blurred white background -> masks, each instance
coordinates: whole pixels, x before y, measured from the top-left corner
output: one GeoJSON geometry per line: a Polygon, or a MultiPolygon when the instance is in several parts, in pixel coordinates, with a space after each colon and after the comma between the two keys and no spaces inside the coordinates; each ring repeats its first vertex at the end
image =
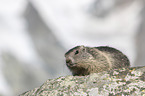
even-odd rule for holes
{"type": "Polygon", "coordinates": [[[18,95],[24,92],[39,86],[48,79],[56,78],[60,76],[70,75],[71,74],[65,65],[65,60],[64,55],[66,51],[73,47],[78,45],[82,45],[94,47],[99,46],[107,46],[114,47],[120,50],[127,55],[130,60],[132,66],[144,66],[145,49],[144,38],[145,34],[144,30],[145,20],[145,1],[141,0],[68,0],[15,0],[0,0],[0,86],[0,96],[13,96],[18,95]]]}

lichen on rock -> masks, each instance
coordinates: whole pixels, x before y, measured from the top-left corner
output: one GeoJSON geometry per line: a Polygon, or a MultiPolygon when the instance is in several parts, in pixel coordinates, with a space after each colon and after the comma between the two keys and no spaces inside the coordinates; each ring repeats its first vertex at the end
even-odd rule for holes
{"type": "Polygon", "coordinates": [[[132,68],[128,68],[116,69],[99,73],[95,73],[85,76],[72,76],[60,77],[55,79],[51,79],[47,80],[44,84],[39,87],[24,93],[19,96],[81,96],[79,95],[88,96],[117,96],[115,95],[124,96],[129,96],[127,95],[136,96],[145,96],[145,67],[134,67],[132,68]]]}

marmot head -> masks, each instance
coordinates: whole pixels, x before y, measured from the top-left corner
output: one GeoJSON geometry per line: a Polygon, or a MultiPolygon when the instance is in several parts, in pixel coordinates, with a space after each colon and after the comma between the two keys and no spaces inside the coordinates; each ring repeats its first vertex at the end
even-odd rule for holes
{"type": "Polygon", "coordinates": [[[86,47],[82,45],[83,46],[77,46],[71,49],[65,54],[66,60],[66,65],[69,66],[67,67],[71,69],[76,68],[84,68],[85,69],[89,67],[85,64],[89,64],[87,65],[91,64],[90,61],[93,62],[93,61],[96,62],[96,59],[92,56],[93,55],[89,53],[88,50],[92,48],[86,47]]]}

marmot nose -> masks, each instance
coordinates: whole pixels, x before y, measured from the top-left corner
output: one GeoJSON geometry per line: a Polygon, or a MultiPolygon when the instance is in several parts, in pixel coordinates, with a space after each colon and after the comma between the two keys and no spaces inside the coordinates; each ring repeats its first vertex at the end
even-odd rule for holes
{"type": "Polygon", "coordinates": [[[67,58],[66,61],[66,63],[71,63],[71,59],[67,58]]]}
{"type": "Polygon", "coordinates": [[[68,56],[67,58],[66,56],[66,63],[73,63],[73,61],[74,61],[72,57],[68,56]]]}
{"type": "Polygon", "coordinates": [[[69,57],[67,57],[66,60],[66,64],[69,68],[70,67],[74,66],[74,62],[73,58],[69,57]]]}

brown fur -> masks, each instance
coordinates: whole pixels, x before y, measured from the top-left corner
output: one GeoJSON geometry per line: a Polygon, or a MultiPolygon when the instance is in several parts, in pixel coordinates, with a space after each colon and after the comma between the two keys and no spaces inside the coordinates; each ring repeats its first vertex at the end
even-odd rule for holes
{"type": "Polygon", "coordinates": [[[73,75],[83,76],[85,75],[89,75],[91,73],[96,73],[104,71],[108,71],[108,70],[120,68],[125,67],[129,67],[130,65],[130,63],[128,59],[123,53],[116,49],[111,47],[106,46],[94,47],[88,47],[80,46],[76,46],[68,51],[65,55],[66,59],[66,63],[67,67],[71,70],[73,75]]]}

